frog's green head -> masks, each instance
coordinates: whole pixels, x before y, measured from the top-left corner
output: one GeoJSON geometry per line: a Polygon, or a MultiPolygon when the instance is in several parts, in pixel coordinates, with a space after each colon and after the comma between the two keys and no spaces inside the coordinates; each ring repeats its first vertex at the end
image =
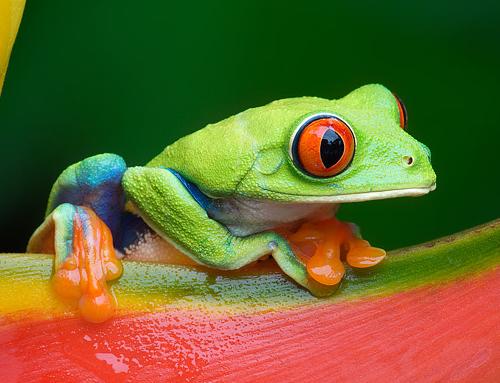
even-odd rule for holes
{"type": "Polygon", "coordinates": [[[429,149],[411,136],[404,129],[406,113],[402,104],[391,92],[381,85],[369,85],[359,88],[340,100],[331,100],[308,97],[279,100],[265,106],[248,110],[178,141],[149,164],[172,166],[210,195],[219,196],[235,195],[252,198],[262,198],[272,200],[307,202],[350,202],[404,196],[415,196],[427,193],[435,188],[436,177],[431,165],[429,149]]]}

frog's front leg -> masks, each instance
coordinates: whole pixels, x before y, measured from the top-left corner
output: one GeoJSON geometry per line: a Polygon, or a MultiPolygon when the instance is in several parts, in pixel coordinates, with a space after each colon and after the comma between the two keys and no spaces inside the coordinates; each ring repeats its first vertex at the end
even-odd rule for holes
{"type": "Polygon", "coordinates": [[[321,285],[309,277],[305,265],[294,253],[285,239],[275,232],[264,232],[244,237],[237,237],[233,235],[220,223],[210,218],[200,202],[196,200],[176,174],[168,169],[141,167],[135,167],[127,170],[123,178],[123,186],[127,196],[146,223],[165,239],[170,242],[195,261],[203,265],[218,269],[229,270],[237,269],[257,260],[266,254],[271,254],[283,271],[294,280],[318,296],[324,296],[332,293],[337,287],[321,285]]]}

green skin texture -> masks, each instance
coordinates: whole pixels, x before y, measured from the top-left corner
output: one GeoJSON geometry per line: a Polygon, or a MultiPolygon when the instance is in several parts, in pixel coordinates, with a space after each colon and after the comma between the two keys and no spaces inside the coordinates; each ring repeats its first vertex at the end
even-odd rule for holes
{"type": "Polygon", "coordinates": [[[168,147],[144,167],[131,167],[125,172],[122,182],[129,205],[154,231],[202,265],[225,270],[237,269],[271,253],[283,272],[317,296],[330,295],[337,287],[320,285],[308,277],[306,267],[293,252],[285,239],[270,230],[243,237],[233,236],[224,225],[210,218],[177,178],[162,167],[175,169],[186,179],[199,187],[201,191],[213,198],[235,198],[265,200],[271,202],[314,203],[326,198],[355,195],[361,193],[433,187],[436,177],[430,162],[430,150],[400,128],[398,104],[392,93],[381,85],[365,85],[339,100],[305,97],[280,100],[264,106],[248,110],[182,138],[168,147]],[[291,136],[303,120],[318,113],[331,113],[341,118],[349,124],[355,136],[356,146],[353,160],[345,171],[331,178],[317,178],[309,176],[295,166],[289,152],[291,136]],[[414,160],[411,166],[405,163],[404,156],[411,156],[414,160]]]}

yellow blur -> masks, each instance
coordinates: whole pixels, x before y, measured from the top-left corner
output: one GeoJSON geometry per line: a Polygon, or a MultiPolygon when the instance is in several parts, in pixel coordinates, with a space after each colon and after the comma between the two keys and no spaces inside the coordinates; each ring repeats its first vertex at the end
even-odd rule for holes
{"type": "Polygon", "coordinates": [[[25,0],[0,0],[0,95],[2,90],[6,72],[12,48],[19,26],[22,16],[25,4],[25,0]]]}

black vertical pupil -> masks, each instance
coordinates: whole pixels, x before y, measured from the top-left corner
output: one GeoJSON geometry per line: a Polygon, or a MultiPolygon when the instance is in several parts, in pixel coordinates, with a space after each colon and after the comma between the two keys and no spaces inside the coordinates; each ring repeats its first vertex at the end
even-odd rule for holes
{"type": "Polygon", "coordinates": [[[344,143],[341,137],[332,129],[328,129],[324,134],[321,141],[320,153],[321,159],[325,167],[325,168],[329,168],[337,163],[341,158],[344,152],[344,143]]]}

